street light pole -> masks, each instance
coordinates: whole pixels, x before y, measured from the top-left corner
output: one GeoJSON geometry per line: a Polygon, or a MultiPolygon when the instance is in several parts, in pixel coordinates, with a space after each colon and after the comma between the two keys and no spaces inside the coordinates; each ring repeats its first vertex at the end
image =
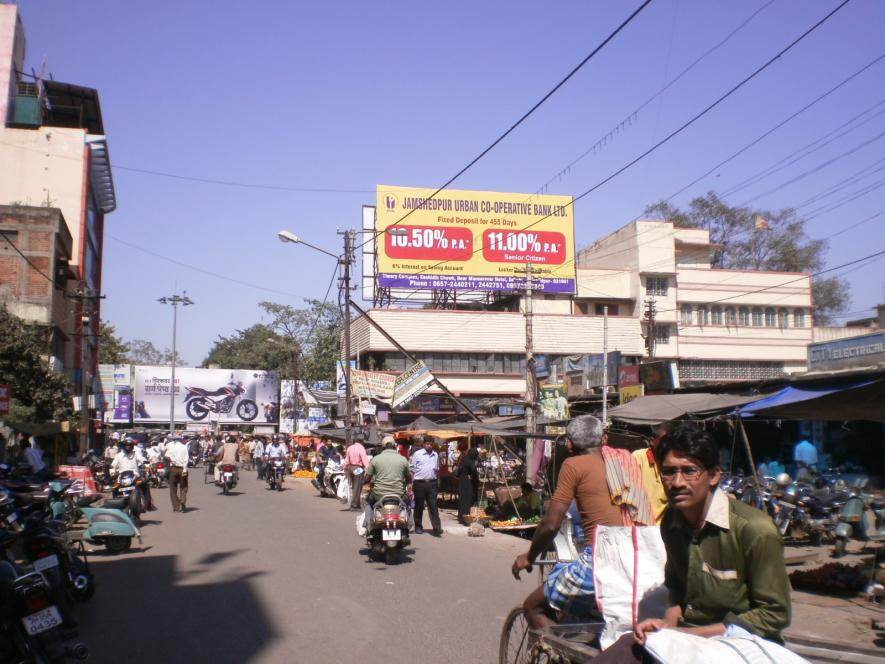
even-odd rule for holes
{"type": "Polygon", "coordinates": [[[179,296],[178,293],[167,297],[165,296],[158,299],[161,304],[170,304],[173,308],[173,327],[171,369],[170,396],[170,410],[169,427],[170,435],[173,435],[175,430],[175,374],[177,355],[177,310],[179,305],[183,306],[194,305],[193,300],[186,295],[179,296]]]}

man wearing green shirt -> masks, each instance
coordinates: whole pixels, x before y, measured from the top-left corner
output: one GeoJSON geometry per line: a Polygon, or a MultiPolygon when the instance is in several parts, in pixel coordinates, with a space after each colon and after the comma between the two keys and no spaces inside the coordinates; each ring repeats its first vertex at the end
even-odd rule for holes
{"type": "Polygon", "coordinates": [[[396,444],[393,436],[385,436],[383,440],[383,451],[372,458],[365,471],[366,481],[372,481],[372,487],[365,500],[364,509],[366,517],[365,523],[368,527],[372,520],[374,504],[383,496],[393,494],[404,499],[406,487],[411,478],[409,463],[405,458],[396,451],[396,444]]]}
{"type": "Polygon", "coordinates": [[[728,497],[718,486],[721,475],[716,444],[707,432],[693,425],[685,425],[674,429],[663,438],[658,449],[662,479],[670,504],[661,524],[661,533],[667,552],[665,582],[670,594],[670,607],[661,619],[644,620],[635,626],[633,635],[624,636],[597,658],[598,663],[642,661],[646,634],[663,629],[675,629],[705,637],[753,634],[776,642],[791,620],[790,587],[784,564],[782,539],[769,516],[757,509],[728,497]]]}

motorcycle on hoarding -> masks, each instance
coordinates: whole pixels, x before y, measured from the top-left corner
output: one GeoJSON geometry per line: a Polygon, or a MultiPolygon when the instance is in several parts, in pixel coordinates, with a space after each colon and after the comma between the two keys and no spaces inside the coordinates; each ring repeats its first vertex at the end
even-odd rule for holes
{"type": "Polygon", "coordinates": [[[191,420],[200,421],[206,418],[210,413],[227,414],[233,411],[240,420],[247,422],[254,420],[258,414],[258,407],[254,401],[243,397],[246,391],[244,383],[231,381],[228,385],[214,390],[209,390],[197,387],[186,387],[185,408],[187,415],[191,420]]]}

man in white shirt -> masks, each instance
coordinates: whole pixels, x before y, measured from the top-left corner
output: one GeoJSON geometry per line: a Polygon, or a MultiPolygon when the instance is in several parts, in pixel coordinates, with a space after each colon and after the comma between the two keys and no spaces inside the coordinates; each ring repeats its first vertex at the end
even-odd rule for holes
{"type": "Polygon", "coordinates": [[[797,467],[796,476],[797,479],[802,479],[810,477],[816,470],[818,459],[818,452],[816,447],[810,441],[803,439],[794,446],[793,457],[797,467]]]}
{"type": "Polygon", "coordinates": [[[169,475],[169,481],[170,495],[173,508],[173,512],[185,512],[188,486],[188,465],[189,457],[188,446],[178,437],[173,437],[166,447],[166,456],[170,464],[169,475]]]}
{"type": "Polygon", "coordinates": [[[48,474],[47,467],[43,459],[43,453],[35,439],[32,444],[29,444],[29,440],[26,438],[20,442],[23,452],[24,459],[30,468],[31,472],[34,476],[42,479],[48,474]]]}

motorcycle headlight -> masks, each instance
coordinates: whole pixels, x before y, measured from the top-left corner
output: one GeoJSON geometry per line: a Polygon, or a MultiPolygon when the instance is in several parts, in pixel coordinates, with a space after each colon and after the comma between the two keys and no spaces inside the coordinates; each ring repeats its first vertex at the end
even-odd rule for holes
{"type": "Polygon", "coordinates": [[[130,476],[122,478],[120,482],[122,486],[127,486],[125,487],[131,486],[134,482],[134,478],[130,476]]]}

